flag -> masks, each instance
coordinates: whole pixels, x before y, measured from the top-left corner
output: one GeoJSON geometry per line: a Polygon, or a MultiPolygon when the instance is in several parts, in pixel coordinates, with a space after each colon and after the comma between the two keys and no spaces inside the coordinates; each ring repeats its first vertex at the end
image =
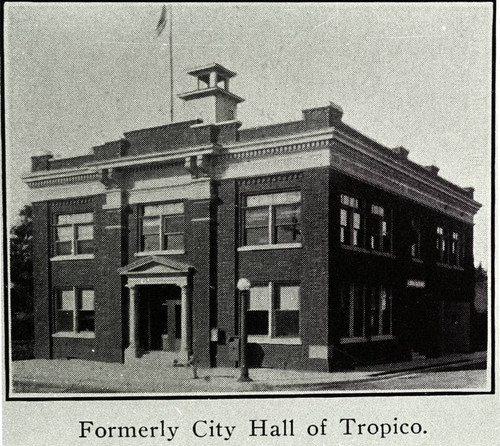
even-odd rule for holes
{"type": "Polygon", "coordinates": [[[159,37],[163,31],[165,27],[167,22],[166,17],[166,7],[167,6],[163,5],[161,13],[160,18],[156,27],[156,31],[157,37],[159,37]]]}

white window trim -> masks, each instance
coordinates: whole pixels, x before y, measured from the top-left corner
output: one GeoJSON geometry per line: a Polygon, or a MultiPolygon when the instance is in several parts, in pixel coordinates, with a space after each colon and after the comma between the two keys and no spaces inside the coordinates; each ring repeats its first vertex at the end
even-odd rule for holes
{"type": "Polygon", "coordinates": [[[95,254],[78,254],[76,255],[62,255],[51,257],[50,260],[52,262],[78,260],[90,260],[95,258],[95,254]]]}
{"type": "Polygon", "coordinates": [[[302,243],[299,242],[295,243],[284,243],[278,244],[256,245],[247,245],[236,248],[238,252],[252,251],[265,250],[288,249],[295,249],[303,247],[302,243]]]}
{"type": "Polygon", "coordinates": [[[154,255],[178,255],[185,254],[185,250],[165,250],[163,251],[142,251],[135,253],[135,257],[140,257],[154,255]]]}
{"type": "Polygon", "coordinates": [[[302,345],[302,341],[300,337],[274,337],[274,338],[264,335],[248,335],[248,342],[259,344],[266,344],[289,345],[302,345]]]}
{"type": "Polygon", "coordinates": [[[60,331],[62,332],[57,332],[52,334],[53,339],[54,338],[77,338],[94,339],[95,337],[95,332],[68,332],[60,331]]]}

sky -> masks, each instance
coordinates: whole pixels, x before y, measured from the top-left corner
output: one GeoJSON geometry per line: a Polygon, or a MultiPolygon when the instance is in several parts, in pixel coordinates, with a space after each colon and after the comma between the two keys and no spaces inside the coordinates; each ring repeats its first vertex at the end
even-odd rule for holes
{"type": "MultiPolygon", "coordinates": [[[[491,218],[491,123],[492,3],[428,3],[173,3],[174,94],[194,90],[194,79],[185,73],[191,68],[217,62],[238,73],[231,81],[231,91],[247,100],[238,107],[238,119],[247,127],[301,119],[301,109],[326,105],[331,101],[344,108],[343,121],[388,147],[405,146],[410,152],[409,159],[424,165],[438,165],[441,176],[463,187],[475,187],[475,199],[484,205],[475,218],[475,261],[489,269],[491,218]]],[[[120,138],[124,132],[170,123],[168,27],[159,38],[154,34],[163,3],[5,3],[6,164],[8,221],[13,223],[20,208],[29,202],[28,189],[20,177],[30,171],[30,156],[50,152],[57,158],[91,153],[91,147],[120,138]]],[[[179,98],[174,99],[175,121],[192,119],[179,98]]]]}

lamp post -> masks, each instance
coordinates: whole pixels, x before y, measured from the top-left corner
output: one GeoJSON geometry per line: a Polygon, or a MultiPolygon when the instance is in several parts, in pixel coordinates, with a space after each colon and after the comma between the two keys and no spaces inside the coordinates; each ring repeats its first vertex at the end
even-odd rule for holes
{"type": "Polygon", "coordinates": [[[241,310],[240,321],[240,376],[237,382],[248,382],[252,381],[249,375],[247,361],[247,311],[249,291],[251,286],[251,284],[249,280],[245,278],[240,278],[237,284],[237,287],[240,293],[240,306],[241,310]]]}

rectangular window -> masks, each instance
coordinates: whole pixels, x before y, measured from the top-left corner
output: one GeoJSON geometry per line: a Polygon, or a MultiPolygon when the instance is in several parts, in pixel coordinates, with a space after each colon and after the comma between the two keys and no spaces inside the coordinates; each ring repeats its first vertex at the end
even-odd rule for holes
{"type": "Polygon", "coordinates": [[[269,317],[270,303],[269,286],[257,286],[250,289],[250,296],[247,315],[248,334],[253,335],[269,335],[269,317]]]}
{"type": "Polygon", "coordinates": [[[94,307],[94,290],[90,289],[82,289],[75,288],[71,289],[60,289],[56,291],[55,314],[55,332],[62,332],[79,333],[86,332],[94,332],[95,328],[94,321],[95,312],[94,307]]]}
{"type": "Polygon", "coordinates": [[[274,310],[275,322],[274,326],[276,337],[299,337],[299,306],[300,302],[299,291],[299,286],[277,285],[275,289],[275,306],[274,310]]]}
{"type": "Polygon", "coordinates": [[[372,205],[371,210],[370,246],[371,250],[390,253],[392,250],[392,242],[391,229],[392,223],[391,212],[389,209],[376,205],[372,205]]]}
{"type": "Polygon", "coordinates": [[[437,262],[444,264],[449,264],[449,250],[448,235],[446,231],[441,227],[437,227],[436,232],[436,254],[437,262]]]}
{"type": "Polygon", "coordinates": [[[55,226],[54,243],[54,256],[67,255],[90,254],[94,252],[94,232],[93,213],[80,213],[76,214],[58,214],[55,226]]]}
{"type": "Polygon", "coordinates": [[[343,339],[356,338],[364,339],[387,335],[392,335],[392,298],[390,290],[383,286],[367,286],[360,284],[350,284],[341,288],[341,335],[343,339]]]}
{"type": "Polygon", "coordinates": [[[170,203],[172,204],[150,205],[145,205],[143,208],[141,229],[140,242],[140,252],[168,251],[184,251],[184,203],[170,203]]]}
{"type": "Polygon", "coordinates": [[[247,313],[248,329],[249,335],[256,335],[265,336],[269,338],[299,338],[299,330],[300,287],[298,285],[280,284],[270,284],[263,286],[255,286],[250,289],[250,299],[247,313]]]}
{"type": "Polygon", "coordinates": [[[245,206],[243,217],[243,236],[242,245],[247,246],[280,244],[301,243],[302,239],[301,234],[301,193],[299,191],[247,196],[245,206]]]}
{"type": "Polygon", "coordinates": [[[340,241],[342,244],[354,246],[362,246],[362,236],[363,224],[359,200],[353,197],[347,195],[341,194],[340,204],[341,202],[340,215],[340,241]]]}

